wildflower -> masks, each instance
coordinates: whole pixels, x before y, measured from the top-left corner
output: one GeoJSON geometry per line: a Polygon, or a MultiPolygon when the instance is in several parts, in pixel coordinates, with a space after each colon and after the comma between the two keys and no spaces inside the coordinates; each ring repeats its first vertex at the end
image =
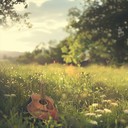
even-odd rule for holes
{"type": "Polygon", "coordinates": [[[16,94],[12,94],[9,96],[13,97],[16,97],[16,94]]]}
{"type": "Polygon", "coordinates": [[[103,120],[98,121],[101,123],[103,123],[103,120]]]}
{"type": "Polygon", "coordinates": [[[90,106],[97,107],[98,105],[98,103],[94,103],[90,106]]]}
{"type": "Polygon", "coordinates": [[[128,109],[124,110],[124,113],[127,114],[128,114],[128,109]]]}
{"type": "Polygon", "coordinates": [[[90,120],[89,123],[94,125],[98,125],[98,122],[94,120],[90,120]]]}
{"type": "Polygon", "coordinates": [[[5,97],[15,97],[17,95],[13,94],[4,94],[5,97]]]}
{"type": "Polygon", "coordinates": [[[113,101],[109,100],[104,100],[101,102],[106,103],[111,103],[113,101]]]}
{"type": "Polygon", "coordinates": [[[97,114],[93,113],[86,113],[85,116],[95,116],[97,114]]]}
{"type": "Polygon", "coordinates": [[[106,113],[110,113],[113,112],[109,109],[105,108],[104,111],[106,113]]]}
{"type": "Polygon", "coordinates": [[[99,113],[104,113],[104,110],[100,109],[98,109],[94,112],[99,113]]]}
{"type": "Polygon", "coordinates": [[[103,115],[101,114],[97,114],[96,117],[97,118],[101,117],[103,115]]]}
{"type": "Polygon", "coordinates": [[[112,102],[114,103],[110,103],[111,105],[115,107],[118,106],[118,103],[114,102],[116,103],[112,102]]]}

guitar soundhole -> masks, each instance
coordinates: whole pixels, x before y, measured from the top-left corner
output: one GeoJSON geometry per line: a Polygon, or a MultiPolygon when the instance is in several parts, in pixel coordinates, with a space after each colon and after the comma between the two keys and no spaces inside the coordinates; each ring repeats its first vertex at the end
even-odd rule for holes
{"type": "Polygon", "coordinates": [[[41,103],[43,105],[47,105],[48,104],[46,100],[42,99],[38,102],[41,103]]]}

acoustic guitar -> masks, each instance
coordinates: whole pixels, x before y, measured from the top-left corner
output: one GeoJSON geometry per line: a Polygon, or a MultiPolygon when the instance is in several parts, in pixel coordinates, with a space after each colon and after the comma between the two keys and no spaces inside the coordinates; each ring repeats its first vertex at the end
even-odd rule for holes
{"type": "Polygon", "coordinates": [[[58,120],[58,110],[55,108],[53,99],[52,98],[45,95],[45,89],[44,85],[45,86],[44,84],[40,84],[40,88],[41,94],[37,94],[35,93],[31,95],[31,99],[32,101],[27,105],[27,109],[30,114],[34,117],[42,120],[46,120],[49,119],[50,115],[54,120],[58,120]]]}

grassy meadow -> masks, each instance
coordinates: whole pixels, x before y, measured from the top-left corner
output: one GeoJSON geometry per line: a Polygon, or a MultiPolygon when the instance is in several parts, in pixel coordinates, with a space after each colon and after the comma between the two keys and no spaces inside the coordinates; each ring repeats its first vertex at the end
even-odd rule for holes
{"type": "Polygon", "coordinates": [[[77,67],[65,65],[55,64],[46,65],[42,66],[37,64],[25,65],[14,64],[7,62],[0,62],[0,128],[128,128],[128,67],[122,67],[118,68],[114,67],[107,67],[99,65],[91,65],[87,67],[77,67]],[[39,81],[43,81],[46,86],[46,95],[51,97],[54,99],[55,105],[58,110],[59,116],[59,121],[57,122],[51,119],[42,121],[34,118],[26,111],[26,107],[28,103],[28,100],[32,93],[39,93],[39,81]]]}

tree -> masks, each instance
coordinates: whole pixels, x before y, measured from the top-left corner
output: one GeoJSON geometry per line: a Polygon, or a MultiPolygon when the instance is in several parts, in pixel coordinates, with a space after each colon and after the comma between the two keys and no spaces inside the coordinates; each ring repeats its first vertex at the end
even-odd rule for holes
{"type": "MultiPolygon", "coordinates": [[[[89,51],[91,61],[95,61],[107,63],[110,62],[119,63],[128,62],[128,11],[128,1],[126,0],[93,0],[95,1],[84,0],[84,5],[82,10],[81,10],[74,8],[69,11],[69,23],[67,27],[68,31],[71,36],[73,32],[74,34],[75,32],[76,38],[80,36],[77,35],[83,35],[79,41],[79,44],[83,46],[83,41],[85,46],[85,51],[89,51]]],[[[69,41],[68,44],[70,45],[69,41]]],[[[69,50],[68,53],[70,52],[69,50]]]]}
{"type": "Polygon", "coordinates": [[[78,36],[74,35],[70,35],[67,39],[64,40],[66,45],[63,45],[61,49],[63,54],[62,53],[62,58],[63,58],[65,62],[70,64],[72,63],[76,65],[80,64],[85,58],[85,48],[84,41],[83,43],[81,39],[81,35],[76,35],[78,36]],[[79,43],[80,42],[82,43],[79,43]]]}
{"type": "Polygon", "coordinates": [[[61,56],[62,56],[61,45],[62,45],[61,43],[57,44],[57,42],[53,41],[49,41],[47,44],[49,44],[49,48],[46,47],[46,44],[47,43],[41,43],[38,45],[36,47],[31,53],[26,53],[21,56],[17,58],[17,61],[21,63],[35,63],[44,64],[48,63],[47,64],[55,62],[63,63],[63,60],[61,56]],[[54,47],[53,45],[54,42],[54,47]]]}
{"type": "Polygon", "coordinates": [[[29,52],[25,52],[24,55],[19,56],[16,60],[21,63],[29,64],[33,62],[34,62],[34,58],[33,54],[32,54],[29,52]]]}
{"type": "Polygon", "coordinates": [[[29,27],[31,27],[31,24],[29,22],[28,23],[26,19],[28,18],[29,13],[27,12],[22,15],[23,14],[18,14],[18,11],[17,13],[14,7],[15,5],[22,4],[24,5],[24,8],[27,8],[27,5],[26,0],[0,0],[0,25],[8,27],[10,27],[14,22],[21,22],[23,20],[24,23],[29,27]],[[10,22],[11,22],[13,23],[9,26],[10,22]]]}

